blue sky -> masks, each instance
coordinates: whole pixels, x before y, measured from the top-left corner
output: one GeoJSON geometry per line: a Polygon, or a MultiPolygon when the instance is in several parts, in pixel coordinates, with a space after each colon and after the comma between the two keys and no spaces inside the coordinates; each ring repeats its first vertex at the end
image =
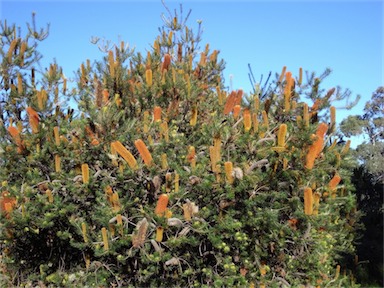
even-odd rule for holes
{"type": "MultiPolygon", "coordinates": [[[[226,62],[224,77],[228,86],[231,77],[233,89],[243,88],[245,92],[250,92],[252,88],[248,78],[248,62],[257,80],[263,73],[265,78],[270,71],[279,73],[284,65],[297,76],[299,68],[320,74],[328,67],[332,69],[332,73],[323,84],[323,88],[331,88],[337,85],[352,90],[352,98],[358,94],[362,97],[357,106],[349,111],[338,110],[337,120],[340,121],[349,114],[361,114],[364,106],[378,86],[384,85],[383,66],[383,1],[363,1],[165,1],[171,11],[179,8],[182,2],[184,16],[191,9],[188,25],[197,29],[197,20],[201,20],[204,30],[202,43],[209,43],[211,48],[220,50],[220,55],[226,62]]],[[[146,52],[158,34],[158,27],[162,26],[161,13],[168,14],[160,1],[35,1],[1,0],[0,5],[0,14],[1,20],[7,19],[8,23],[15,23],[24,29],[26,22],[30,21],[32,10],[37,14],[37,27],[50,23],[50,35],[39,47],[45,58],[43,64],[47,65],[54,59],[62,66],[67,77],[71,77],[85,59],[100,60],[103,55],[90,41],[93,35],[118,43],[122,39],[137,51],[146,52]]],[[[344,103],[335,103],[335,107],[342,107],[344,103]]]]}

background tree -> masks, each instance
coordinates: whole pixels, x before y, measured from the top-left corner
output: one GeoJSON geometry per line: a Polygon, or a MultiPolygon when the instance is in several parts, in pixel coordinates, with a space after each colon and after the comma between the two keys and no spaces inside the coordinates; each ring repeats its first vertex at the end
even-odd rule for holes
{"type": "Polygon", "coordinates": [[[361,135],[365,136],[366,141],[361,144],[352,152],[359,161],[358,167],[355,168],[353,182],[356,187],[356,191],[359,209],[365,214],[362,220],[366,229],[358,249],[358,253],[360,261],[358,268],[358,276],[360,281],[365,285],[383,286],[383,231],[383,216],[384,166],[383,167],[384,156],[384,87],[378,87],[376,91],[372,94],[371,100],[366,103],[363,115],[350,116],[340,124],[340,131],[347,137],[361,135]]]}

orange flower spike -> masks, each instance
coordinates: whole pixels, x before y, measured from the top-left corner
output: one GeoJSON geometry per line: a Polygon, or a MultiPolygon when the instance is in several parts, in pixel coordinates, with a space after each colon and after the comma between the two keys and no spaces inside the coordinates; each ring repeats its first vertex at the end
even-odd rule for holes
{"type": "Polygon", "coordinates": [[[18,73],[17,76],[17,90],[19,94],[22,94],[23,92],[23,86],[22,77],[20,73],[18,73]]]}
{"type": "Polygon", "coordinates": [[[252,126],[252,123],[251,114],[249,110],[250,109],[245,109],[243,112],[244,128],[245,132],[251,131],[250,130],[252,126]]]}
{"type": "Polygon", "coordinates": [[[1,196],[0,199],[0,212],[5,213],[5,216],[8,218],[11,216],[8,214],[12,212],[14,207],[17,205],[17,201],[15,197],[10,197],[10,195],[8,191],[3,191],[1,196]]]}
{"type": "Polygon", "coordinates": [[[34,133],[38,133],[39,127],[39,116],[37,112],[31,107],[27,107],[26,110],[29,117],[29,122],[31,126],[33,134],[34,133]]]}
{"type": "Polygon", "coordinates": [[[8,126],[8,131],[12,137],[16,144],[16,145],[20,147],[22,144],[21,138],[20,137],[20,133],[19,129],[15,128],[17,127],[11,126],[9,128],[8,126]]]}
{"type": "Polygon", "coordinates": [[[102,102],[104,105],[108,103],[109,99],[109,91],[107,89],[103,89],[102,94],[102,102]]]}
{"type": "Polygon", "coordinates": [[[307,215],[312,215],[313,211],[313,200],[312,189],[308,187],[305,187],[304,192],[304,213],[307,215]]]}
{"type": "Polygon", "coordinates": [[[137,162],[133,155],[124,147],[120,141],[115,141],[111,143],[111,145],[120,156],[123,157],[126,162],[127,162],[131,169],[137,169],[137,162]]]}
{"type": "Polygon", "coordinates": [[[161,121],[161,117],[162,109],[160,106],[155,106],[153,112],[154,118],[154,122],[159,122],[161,121]]]}
{"type": "Polygon", "coordinates": [[[321,138],[325,138],[324,137],[328,129],[328,125],[325,123],[320,123],[316,132],[316,136],[317,136],[321,138]]]}
{"type": "Polygon", "coordinates": [[[155,210],[155,214],[158,216],[162,217],[165,216],[165,212],[166,212],[169,199],[169,196],[166,194],[161,194],[159,197],[155,210]]]}
{"type": "Polygon", "coordinates": [[[241,110],[241,106],[239,105],[235,105],[233,108],[233,115],[234,119],[238,119],[237,118],[239,115],[241,110]]]}
{"type": "Polygon", "coordinates": [[[330,126],[331,132],[333,132],[336,126],[336,108],[333,106],[331,106],[330,109],[330,118],[331,122],[330,126]]]}
{"type": "Polygon", "coordinates": [[[168,71],[169,70],[169,66],[171,62],[171,56],[169,54],[165,54],[164,57],[163,64],[162,62],[161,72],[165,72],[163,71],[166,70],[168,71]]]}
{"type": "Polygon", "coordinates": [[[241,102],[243,94],[243,90],[241,89],[239,89],[236,94],[235,105],[241,105],[241,102]]]}
{"type": "Polygon", "coordinates": [[[340,175],[336,174],[335,174],[333,178],[330,181],[328,185],[329,188],[332,192],[336,190],[337,189],[337,185],[340,183],[341,179],[340,175]]]}
{"type": "Polygon", "coordinates": [[[153,160],[151,154],[148,149],[144,142],[140,139],[139,139],[134,142],[134,143],[136,147],[144,162],[148,167],[151,166],[153,160]]]}
{"type": "Polygon", "coordinates": [[[224,108],[224,115],[226,115],[230,113],[232,111],[235,104],[236,98],[236,92],[234,91],[232,91],[228,97],[227,97],[224,108]]]}

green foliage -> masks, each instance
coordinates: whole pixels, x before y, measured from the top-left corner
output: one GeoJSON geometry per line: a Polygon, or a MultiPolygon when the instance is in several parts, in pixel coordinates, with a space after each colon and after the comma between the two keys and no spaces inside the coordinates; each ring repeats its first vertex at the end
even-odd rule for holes
{"type": "MultiPolygon", "coordinates": [[[[217,50],[211,51],[209,45],[199,48],[201,32],[195,35],[176,14],[165,23],[148,54],[144,56],[125,47],[124,43],[107,48],[103,59],[92,64],[88,59],[80,67],[73,91],[66,91],[66,81],[57,65],[52,64],[37,89],[26,76],[22,76],[25,93],[3,81],[2,92],[4,99],[1,132],[1,207],[2,211],[1,226],[3,284],[8,285],[44,283],[53,287],[60,286],[149,286],[154,287],[176,285],[183,287],[262,286],[352,286],[356,285],[344,259],[344,255],[353,255],[359,215],[351,181],[350,165],[351,159],[345,147],[328,144],[321,148],[313,169],[306,168],[306,158],[315,142],[314,135],[319,125],[317,113],[328,106],[329,96],[319,89],[322,77],[305,84],[292,85],[290,73],[272,82],[275,87],[261,100],[258,93],[242,96],[242,91],[225,91],[222,76],[224,61],[219,59],[217,50]],[[313,213],[304,213],[304,190],[311,186],[314,200],[318,196],[319,204],[313,213]],[[303,117],[304,103],[301,99],[305,94],[324,104],[311,107],[308,122],[303,117]],[[60,99],[65,96],[78,101],[79,114],[62,106],[60,99]],[[167,209],[163,214],[157,212],[162,193],[169,197],[167,209]],[[128,153],[111,145],[119,140],[138,163],[133,163],[128,153]],[[143,140],[152,158],[140,151],[137,139],[143,140]],[[336,174],[343,180],[333,188],[328,184],[336,174]],[[162,109],[161,118],[157,122],[153,110],[162,109]],[[232,101],[239,105],[241,112],[236,116],[232,101]],[[279,132],[281,124],[286,124],[287,134],[279,132]],[[4,112],[11,110],[16,106],[19,114],[4,112]],[[251,123],[246,122],[246,111],[251,115],[251,123]],[[159,240],[159,226],[165,231],[159,240]]],[[[324,143],[337,143],[338,137],[329,128],[324,143]]],[[[20,55],[12,51],[12,64],[20,55]]],[[[13,33],[8,33],[8,43],[12,41],[13,33]]],[[[4,44],[1,48],[3,57],[7,48],[4,44]]]]}

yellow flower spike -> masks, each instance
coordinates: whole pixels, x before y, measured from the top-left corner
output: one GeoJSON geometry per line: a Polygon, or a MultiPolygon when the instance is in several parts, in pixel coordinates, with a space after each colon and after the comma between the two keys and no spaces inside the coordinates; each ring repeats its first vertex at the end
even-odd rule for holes
{"type": "Polygon", "coordinates": [[[281,152],[285,151],[285,144],[286,146],[285,139],[287,131],[287,125],[285,124],[281,124],[278,131],[277,142],[277,147],[273,147],[272,149],[277,152],[281,152]]]}
{"type": "Polygon", "coordinates": [[[254,98],[254,108],[256,113],[259,111],[260,107],[260,100],[258,95],[255,95],[254,98]]]}
{"type": "Polygon", "coordinates": [[[52,191],[49,189],[48,188],[45,192],[47,196],[48,200],[49,203],[53,203],[53,199],[54,201],[52,191]]]}
{"type": "Polygon", "coordinates": [[[176,71],[172,66],[172,76],[173,84],[176,84],[176,71]]]}
{"type": "Polygon", "coordinates": [[[252,117],[253,129],[254,133],[257,133],[259,129],[259,121],[257,117],[257,114],[256,113],[252,113],[252,117]]]}
{"type": "Polygon", "coordinates": [[[328,151],[331,151],[336,147],[337,143],[337,139],[334,139],[334,140],[331,145],[328,149],[328,151]]]}
{"type": "Polygon", "coordinates": [[[299,127],[301,127],[302,122],[303,120],[301,116],[299,115],[297,115],[296,118],[296,122],[299,127]]]}
{"type": "Polygon", "coordinates": [[[119,199],[118,193],[114,192],[112,195],[111,199],[113,211],[113,212],[117,213],[116,212],[120,211],[121,207],[119,199]]]}
{"type": "Polygon", "coordinates": [[[313,215],[318,215],[319,209],[320,197],[322,196],[318,193],[317,192],[313,193],[313,215]]]}
{"type": "Polygon", "coordinates": [[[201,56],[200,58],[199,65],[204,66],[205,66],[206,62],[206,56],[205,52],[201,52],[200,56],[201,56]]]}
{"type": "Polygon", "coordinates": [[[306,103],[304,103],[303,108],[303,117],[304,125],[305,127],[309,127],[309,111],[308,104],[306,103]]]}
{"type": "Polygon", "coordinates": [[[158,242],[162,242],[163,238],[164,228],[160,226],[159,225],[156,229],[156,234],[155,241],[158,242]]]}
{"type": "Polygon", "coordinates": [[[297,108],[297,101],[293,100],[291,104],[291,109],[294,110],[297,108]]]}
{"type": "Polygon", "coordinates": [[[347,141],[345,145],[341,151],[340,155],[343,155],[347,154],[350,148],[351,140],[347,140],[347,141]]]}
{"type": "Polygon", "coordinates": [[[9,63],[13,62],[12,61],[12,56],[16,47],[18,41],[16,38],[12,40],[9,47],[7,54],[7,58],[9,63]]]}
{"type": "Polygon", "coordinates": [[[215,151],[216,158],[215,158],[217,162],[221,161],[221,137],[219,136],[215,136],[213,140],[213,144],[215,151]]]}
{"type": "Polygon", "coordinates": [[[252,126],[252,123],[251,114],[249,110],[250,109],[246,109],[243,111],[243,115],[244,127],[245,132],[249,132],[252,126]]]}
{"type": "Polygon", "coordinates": [[[102,239],[104,247],[104,251],[108,251],[109,250],[109,246],[107,232],[107,230],[104,226],[101,230],[102,235],[102,239]]]}
{"type": "Polygon", "coordinates": [[[290,110],[290,105],[291,93],[292,87],[294,83],[294,79],[292,77],[292,73],[290,72],[286,72],[286,83],[284,89],[284,108],[285,112],[289,112],[290,110]]]}
{"type": "Polygon", "coordinates": [[[119,227],[119,232],[122,237],[123,235],[123,227],[122,216],[121,214],[117,214],[116,216],[116,220],[117,224],[119,227]]]}
{"type": "Polygon", "coordinates": [[[152,71],[151,69],[147,69],[146,72],[146,83],[148,87],[151,87],[152,85],[152,71]]]}
{"type": "Polygon", "coordinates": [[[177,193],[179,192],[179,174],[177,173],[175,173],[174,178],[174,192],[177,193]]]}
{"type": "Polygon", "coordinates": [[[55,172],[61,172],[61,160],[60,156],[56,154],[54,158],[55,160],[55,172]]]}
{"type": "Polygon", "coordinates": [[[226,176],[226,181],[228,184],[232,184],[234,182],[233,171],[233,163],[229,161],[228,161],[224,163],[224,167],[226,176]]]}
{"type": "Polygon", "coordinates": [[[167,155],[164,153],[162,154],[161,155],[161,166],[163,170],[168,169],[167,155]]]}
{"type": "Polygon", "coordinates": [[[83,222],[81,225],[83,238],[84,242],[86,243],[88,242],[87,229],[86,223],[83,222]]]}
{"type": "Polygon", "coordinates": [[[111,145],[120,156],[123,157],[130,167],[130,168],[134,170],[138,168],[137,166],[137,162],[133,155],[124,147],[120,141],[115,141],[111,143],[111,145]]]}
{"type": "Polygon", "coordinates": [[[222,105],[224,101],[223,100],[224,96],[223,98],[224,93],[221,91],[220,86],[216,86],[216,91],[218,99],[219,106],[220,105],[222,105]]]}
{"type": "Polygon", "coordinates": [[[283,158],[283,170],[286,170],[288,166],[288,160],[285,158],[283,158]]]}
{"type": "Polygon", "coordinates": [[[299,69],[299,76],[298,85],[301,86],[303,77],[303,70],[301,66],[299,69]]]}
{"type": "Polygon", "coordinates": [[[172,173],[168,172],[165,175],[165,190],[167,193],[171,192],[172,186],[172,173]]]}
{"type": "Polygon", "coordinates": [[[168,35],[168,45],[171,46],[173,41],[173,31],[171,30],[168,35]]]}
{"type": "Polygon", "coordinates": [[[156,54],[160,54],[160,46],[158,40],[155,40],[153,46],[154,50],[156,54]]]}
{"type": "Polygon", "coordinates": [[[195,126],[197,122],[198,111],[196,106],[193,106],[192,109],[192,113],[190,121],[190,124],[191,126],[195,126]]]}
{"type": "Polygon", "coordinates": [[[153,118],[154,122],[161,122],[161,118],[162,108],[159,106],[155,106],[153,110],[153,118]]]}
{"type": "Polygon", "coordinates": [[[137,149],[145,164],[148,167],[152,165],[152,161],[153,161],[151,154],[148,149],[144,142],[140,139],[139,139],[134,142],[135,146],[137,149]]]}
{"type": "Polygon", "coordinates": [[[18,73],[17,76],[17,90],[19,94],[22,94],[23,92],[23,85],[22,78],[20,73],[18,73]]]}
{"type": "Polygon", "coordinates": [[[168,123],[165,121],[164,121],[161,126],[162,131],[164,138],[164,139],[166,143],[169,143],[169,132],[168,123]]]}
{"type": "Polygon", "coordinates": [[[262,112],[263,126],[267,128],[268,130],[269,126],[269,122],[267,113],[264,109],[262,112]]]}
{"type": "Polygon", "coordinates": [[[278,80],[278,83],[281,83],[286,73],[286,68],[288,67],[284,66],[283,65],[282,71],[278,80]]]}
{"type": "Polygon", "coordinates": [[[26,50],[27,46],[27,42],[23,41],[21,44],[20,51],[19,50],[20,63],[21,68],[24,64],[24,54],[26,50]]]}
{"type": "Polygon", "coordinates": [[[313,211],[313,196],[312,189],[309,187],[305,187],[304,190],[304,213],[307,215],[312,215],[313,211]]]}
{"type": "Polygon", "coordinates": [[[215,147],[214,146],[210,146],[209,149],[210,158],[211,162],[211,168],[213,172],[217,172],[216,165],[218,160],[217,157],[217,151],[215,147]]]}
{"type": "Polygon", "coordinates": [[[338,278],[340,274],[340,265],[337,265],[336,268],[335,274],[335,278],[333,279],[338,279],[338,278]]]}
{"type": "Polygon", "coordinates": [[[115,62],[113,52],[111,49],[108,53],[108,58],[109,68],[110,76],[113,80],[115,77],[115,62]]]}
{"type": "Polygon", "coordinates": [[[63,82],[62,93],[65,94],[66,94],[67,86],[67,79],[65,78],[63,78],[63,82]]]}
{"type": "Polygon", "coordinates": [[[54,133],[55,143],[58,147],[59,146],[61,141],[60,138],[59,131],[59,127],[57,126],[54,127],[54,133]]]}
{"type": "Polygon", "coordinates": [[[151,55],[150,51],[147,51],[147,55],[146,68],[147,70],[151,68],[152,61],[151,56],[151,55]]]}
{"type": "Polygon", "coordinates": [[[89,168],[88,164],[85,163],[81,165],[82,175],[83,182],[84,184],[88,184],[89,182],[89,168]]]}
{"type": "Polygon", "coordinates": [[[331,106],[330,109],[330,118],[331,120],[330,129],[332,133],[335,129],[336,125],[336,108],[333,106],[331,106]]]}
{"type": "Polygon", "coordinates": [[[112,161],[113,166],[117,167],[118,166],[117,157],[117,153],[115,148],[114,145],[113,146],[111,142],[110,148],[112,161]]]}

